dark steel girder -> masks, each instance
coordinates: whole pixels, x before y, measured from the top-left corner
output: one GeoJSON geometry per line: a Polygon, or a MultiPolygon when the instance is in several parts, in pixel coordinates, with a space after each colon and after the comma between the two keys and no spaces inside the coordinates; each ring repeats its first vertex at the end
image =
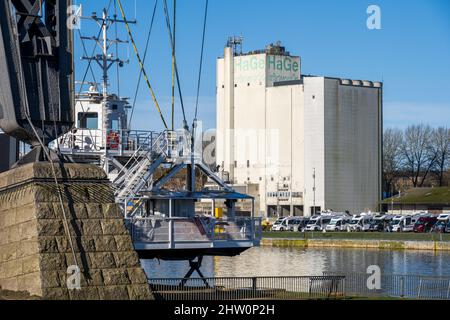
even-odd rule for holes
{"type": "Polygon", "coordinates": [[[72,0],[1,0],[0,5],[0,69],[0,127],[8,134],[18,139],[35,146],[39,144],[38,136],[43,143],[47,144],[68,131],[73,127],[74,121],[73,43],[71,30],[67,27],[69,18],[68,9],[72,5],[72,0]]]}

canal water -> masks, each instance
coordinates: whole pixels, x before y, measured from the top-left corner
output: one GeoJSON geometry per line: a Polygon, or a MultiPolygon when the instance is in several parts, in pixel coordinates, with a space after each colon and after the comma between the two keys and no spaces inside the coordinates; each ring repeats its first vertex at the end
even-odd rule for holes
{"type": "MultiPolygon", "coordinates": [[[[366,273],[367,267],[374,265],[379,266],[384,274],[403,275],[437,276],[450,277],[450,253],[426,251],[401,251],[379,250],[349,249],[310,249],[262,247],[249,250],[240,256],[232,258],[224,257],[205,257],[203,262],[202,271],[206,277],[253,277],[276,276],[304,276],[321,275],[325,272],[360,273],[366,273]]],[[[148,260],[141,261],[149,278],[183,278],[189,268],[188,262],[148,260]]],[[[195,272],[194,277],[199,277],[195,272]]]]}

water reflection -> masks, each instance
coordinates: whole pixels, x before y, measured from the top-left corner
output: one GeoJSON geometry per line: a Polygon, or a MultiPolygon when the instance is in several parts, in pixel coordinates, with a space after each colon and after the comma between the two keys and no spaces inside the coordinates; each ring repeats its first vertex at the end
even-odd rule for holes
{"type": "MultiPolygon", "coordinates": [[[[232,258],[218,257],[205,257],[203,262],[202,271],[206,277],[246,277],[269,276],[301,276],[320,275],[327,271],[337,271],[347,273],[364,273],[369,265],[379,265],[385,274],[391,274],[437,276],[450,276],[450,253],[440,252],[436,253],[428,251],[401,251],[350,249],[311,249],[305,250],[293,248],[278,248],[262,247],[249,250],[240,256],[232,258]]],[[[189,268],[188,262],[182,262],[147,260],[142,262],[145,270],[149,278],[183,278],[189,268]]]]}

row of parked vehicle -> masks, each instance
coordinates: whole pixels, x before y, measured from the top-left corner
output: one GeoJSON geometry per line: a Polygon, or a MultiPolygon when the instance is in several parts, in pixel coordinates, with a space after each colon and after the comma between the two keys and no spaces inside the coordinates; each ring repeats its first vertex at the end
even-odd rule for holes
{"type": "Polygon", "coordinates": [[[316,231],[343,232],[341,231],[354,232],[406,232],[425,233],[429,232],[450,233],[450,213],[438,215],[434,215],[426,213],[421,213],[413,215],[398,215],[378,214],[364,213],[357,215],[351,216],[346,213],[324,213],[326,214],[317,215],[310,218],[300,217],[290,217],[278,219],[273,225],[271,231],[293,231],[297,232],[316,231]]]}

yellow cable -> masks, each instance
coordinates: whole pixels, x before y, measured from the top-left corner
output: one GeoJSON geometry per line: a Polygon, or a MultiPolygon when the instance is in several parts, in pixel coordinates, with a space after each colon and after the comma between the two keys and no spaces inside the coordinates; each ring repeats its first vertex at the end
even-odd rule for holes
{"type": "Polygon", "coordinates": [[[130,28],[124,12],[122,4],[120,0],[117,0],[121,14],[123,18],[134,50],[141,68],[142,72],[152,96],[152,98],[156,106],[157,110],[166,129],[169,130],[169,128],[166,122],[156,98],[156,96],[148,78],[145,68],[140,56],[130,28]]]}

